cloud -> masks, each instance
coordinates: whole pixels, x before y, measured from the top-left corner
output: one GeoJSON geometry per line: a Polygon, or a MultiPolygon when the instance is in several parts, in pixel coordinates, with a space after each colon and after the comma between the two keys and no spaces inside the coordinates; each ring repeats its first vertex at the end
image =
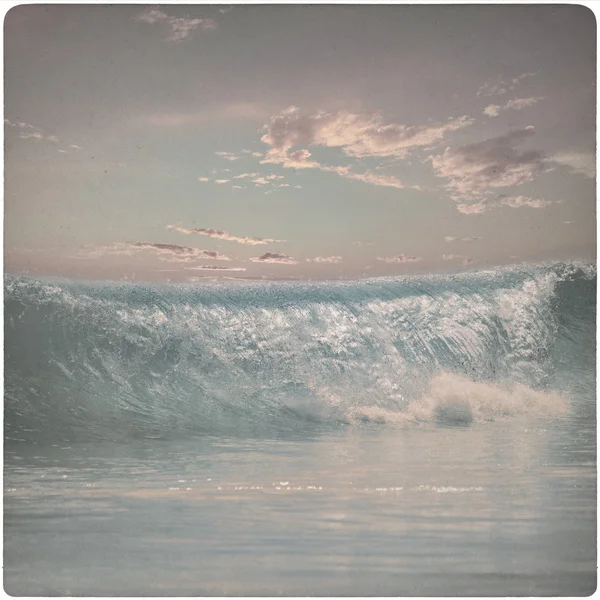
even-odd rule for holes
{"type": "Polygon", "coordinates": [[[209,182],[210,180],[209,178],[205,177],[198,177],[198,181],[201,182],[209,182]]]}
{"type": "MultiPolygon", "coordinates": [[[[47,135],[41,128],[22,121],[13,122],[8,119],[4,119],[5,125],[20,129],[19,136],[20,139],[29,139],[34,140],[37,142],[44,140],[53,144],[60,144],[60,139],[54,135],[47,135]]],[[[79,151],[83,148],[75,144],[71,144],[67,147],[79,151]]],[[[68,153],[67,150],[61,149],[56,149],[62,153],[68,153]]]]}
{"type": "Polygon", "coordinates": [[[232,259],[215,251],[204,250],[171,244],[142,242],[133,243],[133,248],[141,250],[148,250],[157,253],[160,259],[170,262],[189,262],[200,259],[226,260],[227,261],[232,259]]]}
{"type": "Polygon", "coordinates": [[[500,96],[516,89],[520,82],[527,78],[535,76],[539,73],[532,73],[526,72],[512,79],[507,79],[505,80],[499,77],[489,82],[484,83],[477,91],[477,96],[500,96]]]}
{"type": "Polygon", "coordinates": [[[520,110],[534,105],[538,102],[544,99],[544,97],[530,97],[526,98],[519,98],[508,101],[504,107],[505,110],[513,109],[514,110],[520,110]]]}
{"type": "Polygon", "coordinates": [[[240,159],[241,158],[230,152],[218,151],[217,151],[215,154],[230,161],[235,161],[240,159]]]}
{"type": "Polygon", "coordinates": [[[451,236],[445,236],[444,240],[447,242],[459,241],[468,243],[471,242],[476,241],[482,239],[479,237],[469,237],[459,238],[451,236]]]}
{"type": "Polygon", "coordinates": [[[342,260],[342,256],[331,256],[327,257],[316,257],[311,259],[311,258],[306,259],[307,262],[324,263],[338,263],[342,260]]]}
{"type": "Polygon", "coordinates": [[[544,97],[530,97],[526,98],[519,98],[510,100],[502,106],[493,104],[487,107],[483,111],[488,117],[496,117],[502,112],[508,110],[521,110],[529,107],[544,99],[544,97]]]}
{"type": "Polygon", "coordinates": [[[256,185],[265,185],[269,184],[269,181],[264,177],[260,177],[252,180],[256,185]]]}
{"type": "Polygon", "coordinates": [[[214,183],[219,184],[224,184],[229,182],[229,180],[227,179],[218,179],[214,181],[214,183]]]}
{"type": "Polygon", "coordinates": [[[482,201],[474,204],[458,204],[457,209],[460,213],[465,214],[480,214],[484,212],[489,208],[489,203],[482,201]]]}
{"type": "Polygon", "coordinates": [[[233,175],[233,179],[239,179],[251,177],[257,177],[260,175],[257,173],[245,173],[234,176],[233,175]]]}
{"type": "Polygon", "coordinates": [[[377,260],[382,261],[388,263],[402,263],[422,261],[422,257],[409,256],[402,254],[396,256],[390,257],[377,257],[377,260]]]}
{"type": "Polygon", "coordinates": [[[173,225],[168,225],[167,229],[176,231],[188,235],[201,235],[213,238],[236,242],[241,244],[250,245],[260,245],[272,243],[285,243],[287,240],[282,240],[243,236],[235,236],[225,231],[212,228],[198,228],[188,229],[173,225]]]}
{"type": "Polygon", "coordinates": [[[19,136],[22,139],[28,139],[43,140],[44,136],[38,131],[34,131],[36,132],[21,132],[19,136]]]}
{"type": "Polygon", "coordinates": [[[549,160],[559,165],[568,167],[573,173],[580,174],[593,179],[596,175],[596,158],[594,154],[590,153],[569,152],[567,153],[556,154],[550,157],[549,160]]]}
{"type": "Polygon", "coordinates": [[[370,170],[362,173],[356,173],[351,170],[350,167],[320,167],[325,171],[334,172],[345,178],[356,180],[380,186],[403,188],[405,187],[401,181],[397,177],[389,175],[377,174],[370,170]]]}
{"type": "Polygon", "coordinates": [[[215,251],[205,250],[171,244],[144,242],[126,242],[124,243],[117,243],[107,246],[85,246],[81,248],[78,257],[81,258],[97,258],[108,255],[130,255],[142,251],[148,251],[153,253],[158,256],[159,260],[170,262],[191,262],[202,259],[223,260],[228,261],[232,259],[215,251]]]}
{"type": "Polygon", "coordinates": [[[501,106],[492,104],[487,107],[483,110],[483,113],[490,117],[495,117],[499,115],[502,108],[501,106]]]}
{"type": "Polygon", "coordinates": [[[504,135],[457,148],[446,148],[443,154],[429,157],[438,177],[449,179],[446,189],[454,194],[453,199],[475,199],[480,200],[495,189],[516,186],[531,181],[538,175],[552,170],[552,165],[547,161],[542,153],[536,150],[517,150],[516,146],[534,135],[533,127],[530,126],[524,129],[516,130],[504,135]]]}
{"type": "Polygon", "coordinates": [[[176,43],[180,42],[191,36],[194,31],[199,28],[209,31],[216,29],[217,23],[212,19],[190,18],[189,17],[179,18],[170,16],[157,8],[150,8],[137,15],[136,20],[152,25],[157,24],[161,25],[167,33],[164,41],[176,43]]]}
{"type": "Polygon", "coordinates": [[[259,257],[254,257],[250,258],[251,263],[252,262],[270,263],[277,264],[299,264],[293,258],[282,254],[268,252],[259,257]]]}
{"type": "Polygon", "coordinates": [[[13,127],[25,128],[34,129],[39,129],[39,128],[24,122],[13,122],[6,118],[5,117],[4,121],[5,124],[13,127]]]}
{"type": "Polygon", "coordinates": [[[321,112],[302,116],[296,107],[291,107],[272,118],[261,140],[270,147],[261,164],[279,164],[286,168],[303,169],[316,169],[337,174],[342,177],[380,186],[403,188],[403,183],[394,176],[377,174],[370,170],[358,174],[349,166],[324,166],[314,159],[308,148],[312,146],[338,148],[347,156],[355,158],[378,157],[404,158],[409,151],[418,148],[428,147],[440,141],[448,133],[471,125],[474,121],[465,116],[438,124],[422,126],[407,126],[399,124],[386,124],[380,115],[371,113],[358,114],[342,111],[331,113],[321,112]]]}
{"type": "Polygon", "coordinates": [[[535,199],[521,195],[517,196],[499,196],[500,204],[508,206],[514,208],[526,207],[535,208],[541,208],[549,204],[551,202],[539,199],[535,199]]]}
{"type": "Polygon", "coordinates": [[[461,259],[465,258],[464,256],[455,254],[443,254],[442,257],[442,259],[446,261],[453,260],[461,259]]]}
{"type": "Polygon", "coordinates": [[[294,146],[315,146],[339,148],[348,156],[361,158],[368,157],[404,157],[409,150],[418,147],[429,146],[441,140],[448,133],[471,125],[474,120],[465,116],[434,125],[430,124],[423,126],[408,126],[394,123],[386,124],[380,115],[371,113],[358,114],[342,111],[331,113],[321,112],[301,116],[295,107],[291,107],[282,113],[272,118],[262,141],[272,147],[265,158],[275,158],[280,162],[282,154],[287,155],[294,146]]]}
{"type": "Polygon", "coordinates": [[[232,267],[218,266],[202,265],[191,267],[185,267],[185,270],[207,270],[230,271],[234,271],[239,272],[248,270],[242,267],[232,267]]]}
{"type": "MultiPolygon", "coordinates": [[[[459,204],[456,209],[463,214],[480,214],[488,210],[502,206],[507,206],[513,208],[529,207],[530,208],[543,208],[552,202],[540,199],[535,199],[521,195],[515,196],[499,195],[493,200],[483,200],[474,204],[459,204]]],[[[462,241],[469,241],[480,238],[466,238],[462,241]]]]}

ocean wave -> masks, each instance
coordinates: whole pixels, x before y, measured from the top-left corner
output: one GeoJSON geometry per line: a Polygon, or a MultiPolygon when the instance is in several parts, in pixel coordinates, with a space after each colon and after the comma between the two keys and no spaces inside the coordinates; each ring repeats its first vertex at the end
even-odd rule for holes
{"type": "Polygon", "coordinates": [[[553,416],[565,411],[569,401],[553,389],[565,342],[581,348],[581,339],[594,329],[596,269],[592,263],[559,263],[547,265],[522,266],[470,273],[372,279],[350,282],[214,282],[193,286],[44,280],[5,276],[5,427],[9,441],[37,437],[155,437],[193,433],[265,433],[333,424],[434,422],[460,424],[526,415],[553,416]]]}

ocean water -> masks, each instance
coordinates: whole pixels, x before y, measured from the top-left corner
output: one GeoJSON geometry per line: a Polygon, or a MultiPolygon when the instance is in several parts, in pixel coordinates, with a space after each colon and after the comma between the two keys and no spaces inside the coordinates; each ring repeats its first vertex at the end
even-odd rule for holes
{"type": "Polygon", "coordinates": [[[324,282],[209,281],[194,285],[151,285],[5,277],[4,588],[10,595],[209,595],[428,596],[589,595],[596,589],[596,436],[595,377],[596,267],[593,263],[575,262],[515,266],[470,273],[324,282]]]}

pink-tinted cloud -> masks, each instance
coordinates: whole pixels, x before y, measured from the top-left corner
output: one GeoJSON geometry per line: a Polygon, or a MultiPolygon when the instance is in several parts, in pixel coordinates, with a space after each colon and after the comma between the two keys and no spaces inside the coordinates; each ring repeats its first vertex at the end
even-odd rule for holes
{"type": "Polygon", "coordinates": [[[282,152],[286,154],[296,146],[319,146],[339,148],[348,156],[359,157],[404,157],[410,149],[429,146],[441,140],[448,133],[471,125],[474,121],[466,116],[433,125],[409,126],[385,122],[380,115],[372,113],[359,114],[342,111],[331,113],[322,112],[311,114],[301,115],[295,107],[291,107],[279,115],[273,117],[262,140],[272,148],[266,157],[275,157],[279,160],[282,152]]]}
{"type": "Polygon", "coordinates": [[[265,263],[278,264],[298,264],[296,260],[291,257],[282,254],[276,253],[267,252],[259,257],[254,257],[250,258],[251,262],[265,263]]]}
{"type": "Polygon", "coordinates": [[[281,240],[265,238],[242,236],[235,236],[225,231],[212,228],[195,228],[189,229],[174,225],[168,225],[167,229],[176,231],[188,235],[200,235],[223,240],[236,242],[241,244],[250,245],[262,245],[272,243],[283,243],[287,240],[281,240]]]}
{"type": "Polygon", "coordinates": [[[78,257],[81,258],[98,258],[111,255],[127,255],[131,256],[135,253],[144,251],[153,253],[161,260],[167,262],[178,262],[187,263],[202,259],[223,260],[228,261],[232,259],[215,251],[205,250],[172,244],[144,242],[125,242],[123,243],[117,243],[107,246],[85,246],[81,248],[78,257]]]}

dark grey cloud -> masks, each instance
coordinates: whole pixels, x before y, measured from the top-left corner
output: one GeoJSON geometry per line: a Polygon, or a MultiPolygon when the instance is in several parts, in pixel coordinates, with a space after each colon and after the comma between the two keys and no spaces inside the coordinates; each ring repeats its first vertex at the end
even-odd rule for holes
{"type": "Polygon", "coordinates": [[[516,147],[534,135],[534,128],[530,126],[524,129],[516,130],[506,134],[457,148],[448,147],[441,155],[429,157],[437,176],[448,179],[446,187],[452,194],[455,200],[474,200],[483,201],[485,196],[500,188],[506,188],[520,185],[533,180],[539,175],[553,169],[553,165],[539,150],[520,150],[516,147]]]}

